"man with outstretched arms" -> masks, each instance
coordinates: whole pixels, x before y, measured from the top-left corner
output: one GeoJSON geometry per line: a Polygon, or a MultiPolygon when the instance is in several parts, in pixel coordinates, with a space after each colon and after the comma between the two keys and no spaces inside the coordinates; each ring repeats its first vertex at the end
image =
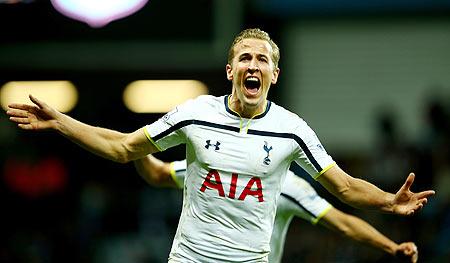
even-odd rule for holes
{"type": "Polygon", "coordinates": [[[247,29],[238,34],[230,48],[225,72],[232,85],[231,95],[219,97],[205,96],[184,103],[156,122],[128,134],[85,124],[58,111],[33,96],[29,97],[35,105],[19,104],[10,104],[7,113],[12,121],[18,124],[19,128],[30,130],[53,129],[93,153],[114,161],[125,163],[182,143],[186,144],[187,171],[184,195],[185,199],[177,233],[169,258],[169,262],[184,262],[188,261],[203,262],[267,262],[270,239],[276,204],[285,175],[292,161],[296,162],[330,192],[346,203],[359,208],[370,208],[385,212],[407,215],[411,215],[422,208],[434,191],[414,193],[409,190],[415,176],[411,173],[405,183],[396,194],[388,193],[365,181],[350,176],[339,168],[325,151],[314,133],[300,117],[267,100],[270,85],[277,83],[279,72],[278,63],[280,56],[279,49],[266,32],[258,29],[247,29]]]}
{"type": "Polygon", "coordinates": [[[262,112],[251,119],[243,118],[230,109],[231,96],[214,97],[210,96],[201,96],[196,99],[181,105],[154,124],[147,126],[145,131],[149,139],[162,150],[182,143],[186,143],[186,155],[188,166],[185,182],[184,201],[180,222],[172,249],[171,256],[182,258],[188,257],[191,251],[198,255],[203,261],[216,260],[239,262],[265,259],[269,251],[269,242],[276,210],[276,204],[286,172],[292,160],[296,160],[314,176],[318,176],[335,163],[325,151],[312,131],[300,118],[269,101],[262,112]],[[217,254],[203,257],[206,253],[211,254],[211,250],[217,254]],[[185,233],[197,233],[190,236],[185,233]]]}
{"type": "MultiPolygon", "coordinates": [[[[418,252],[417,248],[413,242],[407,242],[398,244],[386,237],[366,222],[361,219],[343,212],[335,208],[329,203],[318,195],[308,182],[297,176],[292,172],[288,170],[285,181],[281,189],[281,195],[278,202],[274,225],[270,242],[270,246],[269,263],[276,263],[281,262],[287,232],[292,219],[296,216],[312,223],[322,225],[347,237],[384,251],[389,254],[405,259],[405,262],[417,262],[418,256],[418,252]]],[[[145,158],[134,161],[135,166],[140,176],[147,181],[150,185],[158,187],[172,187],[180,189],[184,188],[185,179],[187,167],[185,160],[168,163],[160,160],[150,155],[145,158]]]]}

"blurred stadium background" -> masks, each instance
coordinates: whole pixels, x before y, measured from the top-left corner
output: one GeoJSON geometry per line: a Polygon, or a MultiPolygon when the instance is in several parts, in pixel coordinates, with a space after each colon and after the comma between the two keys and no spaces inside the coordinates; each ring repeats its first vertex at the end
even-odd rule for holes
{"type": "MultiPolygon", "coordinates": [[[[271,89],[270,99],[304,117],[318,134],[330,154],[352,175],[366,179],[389,191],[396,191],[411,170],[417,174],[414,190],[433,188],[438,191],[421,214],[408,218],[357,210],[341,204],[313,181],[318,192],[342,210],[362,217],[396,242],[414,240],[419,248],[420,262],[450,262],[450,254],[450,1],[440,0],[363,1],[287,0],[221,0],[173,1],[151,0],[135,13],[99,27],[92,27],[85,23],[65,16],[56,10],[49,0],[0,0],[0,95],[4,97],[7,84],[13,81],[36,81],[69,80],[76,89],[78,101],[68,114],[87,123],[128,132],[161,118],[163,113],[133,112],[126,107],[122,97],[126,87],[136,80],[199,80],[207,87],[209,94],[220,95],[230,93],[230,86],[225,77],[226,52],[235,34],[246,27],[259,27],[269,32],[281,48],[281,74],[279,83],[271,89]]],[[[150,188],[136,174],[132,164],[115,164],[88,153],[59,136],[51,133],[27,133],[13,126],[4,112],[0,114],[0,201],[2,205],[0,232],[0,262],[165,262],[178,221],[182,197],[179,191],[150,188]]],[[[284,262],[396,262],[391,257],[299,220],[293,220],[286,244],[284,262]]],[[[184,158],[184,148],[179,147],[156,155],[166,161],[184,158]]],[[[174,92],[169,86],[164,93],[174,92]]]]}

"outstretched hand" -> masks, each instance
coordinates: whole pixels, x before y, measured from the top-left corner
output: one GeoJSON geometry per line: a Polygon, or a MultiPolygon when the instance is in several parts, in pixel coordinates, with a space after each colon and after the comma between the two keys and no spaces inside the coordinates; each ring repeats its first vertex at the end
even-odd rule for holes
{"type": "Polygon", "coordinates": [[[416,263],[418,259],[418,250],[416,246],[413,242],[406,242],[400,244],[395,252],[395,256],[400,259],[403,263],[404,262],[416,263]]]}
{"type": "Polygon", "coordinates": [[[19,128],[27,130],[41,130],[53,128],[55,125],[58,112],[43,102],[31,95],[29,95],[30,100],[36,105],[20,104],[15,103],[8,105],[9,109],[6,113],[10,116],[9,119],[13,122],[17,123],[19,128]]]}
{"type": "Polygon", "coordinates": [[[427,202],[427,198],[435,194],[435,191],[429,190],[417,193],[410,192],[410,188],[413,183],[415,177],[414,173],[410,173],[406,180],[404,184],[400,189],[395,195],[393,202],[393,212],[397,214],[404,215],[412,215],[416,212],[420,210],[427,202]]]}

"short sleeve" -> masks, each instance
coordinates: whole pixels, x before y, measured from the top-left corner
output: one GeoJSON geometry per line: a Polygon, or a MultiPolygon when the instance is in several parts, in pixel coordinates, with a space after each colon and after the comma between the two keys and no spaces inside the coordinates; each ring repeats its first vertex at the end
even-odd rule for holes
{"type": "Polygon", "coordinates": [[[171,163],[171,174],[172,178],[176,184],[178,188],[182,189],[184,186],[184,182],[187,170],[187,164],[186,160],[181,160],[183,161],[175,161],[171,163]]]}
{"type": "Polygon", "coordinates": [[[298,217],[302,218],[315,224],[332,208],[332,205],[327,201],[318,195],[314,189],[308,182],[296,175],[292,172],[288,170],[288,174],[286,180],[282,188],[281,196],[291,201],[295,205],[291,209],[291,213],[298,217]]]}
{"type": "Polygon", "coordinates": [[[331,168],[335,163],[330,155],[326,151],[316,134],[301,118],[294,136],[297,143],[299,147],[295,157],[295,161],[307,172],[315,179],[316,179],[327,170],[331,168]]]}
{"type": "Polygon", "coordinates": [[[186,137],[183,128],[185,123],[192,119],[191,117],[193,114],[193,100],[190,100],[178,106],[174,109],[166,114],[155,122],[151,124],[144,127],[144,131],[148,139],[161,151],[163,151],[169,148],[186,142],[186,137]]]}

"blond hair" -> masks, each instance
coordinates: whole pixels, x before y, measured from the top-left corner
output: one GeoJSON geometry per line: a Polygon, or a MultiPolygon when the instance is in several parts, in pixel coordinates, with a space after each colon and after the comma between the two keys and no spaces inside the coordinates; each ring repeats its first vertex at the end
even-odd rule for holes
{"type": "Polygon", "coordinates": [[[228,52],[228,64],[231,64],[235,54],[234,53],[234,49],[235,45],[245,39],[255,39],[264,40],[268,42],[272,48],[272,59],[276,68],[278,68],[278,64],[280,57],[280,51],[278,47],[275,43],[270,37],[268,33],[258,28],[249,28],[251,29],[246,29],[240,32],[235,38],[232,43],[228,52]]]}

